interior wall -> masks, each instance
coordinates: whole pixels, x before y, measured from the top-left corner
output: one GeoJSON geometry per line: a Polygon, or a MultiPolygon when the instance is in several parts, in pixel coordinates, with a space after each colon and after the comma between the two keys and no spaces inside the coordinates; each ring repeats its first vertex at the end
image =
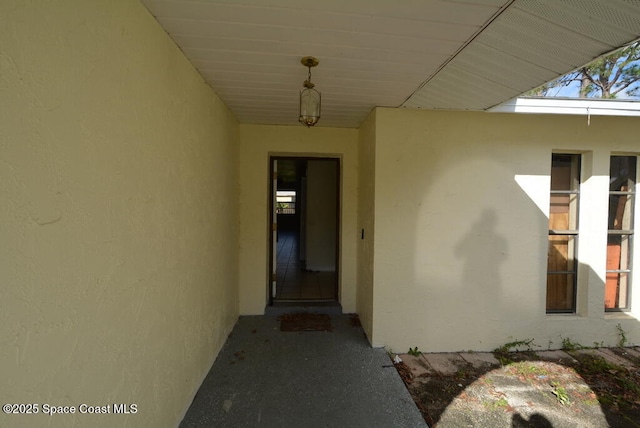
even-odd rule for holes
{"type": "Polygon", "coordinates": [[[238,316],[237,203],[237,121],[189,63],[146,9],[137,1],[36,1],[8,0],[0,3],[0,135],[0,285],[0,357],[2,402],[76,406],[76,415],[2,415],[0,425],[30,426],[177,426],[238,316]],[[77,413],[81,405],[137,404],[137,413],[127,415],[93,415],[77,413]]]}
{"type": "Polygon", "coordinates": [[[306,234],[306,269],[313,271],[336,271],[336,238],[337,182],[337,163],[332,161],[324,161],[310,160],[307,165],[306,234]]]}
{"type": "Polygon", "coordinates": [[[358,226],[359,234],[357,238],[357,311],[364,330],[370,341],[372,340],[373,324],[373,305],[374,251],[375,221],[374,215],[375,187],[376,110],[373,110],[368,116],[359,129],[358,140],[358,163],[359,167],[358,182],[358,226]]]}
{"type": "MultiPolygon", "coordinates": [[[[587,345],[602,341],[613,346],[619,339],[616,326],[619,322],[632,342],[640,342],[638,293],[634,293],[634,311],[628,314],[605,314],[603,299],[605,273],[609,159],[611,153],[640,153],[637,137],[640,133],[640,123],[636,118],[592,117],[590,126],[586,117],[574,116],[497,114],[462,112],[418,111],[380,108],[376,110],[375,157],[375,225],[373,299],[373,344],[401,351],[417,346],[424,352],[469,350],[488,351],[512,340],[532,338],[543,347],[559,348],[564,338],[587,345]],[[580,212],[578,315],[546,315],[545,307],[550,165],[552,151],[583,152],[583,179],[580,212]]],[[[362,157],[372,155],[361,153],[361,171],[365,170],[362,157]]]]}
{"type": "Polygon", "coordinates": [[[269,156],[310,156],[341,158],[341,195],[339,243],[340,247],[339,286],[339,299],[344,312],[355,312],[356,254],[357,165],[357,133],[356,129],[292,126],[278,126],[241,124],[239,128],[240,143],[239,152],[240,190],[240,313],[244,315],[263,314],[268,301],[267,286],[268,281],[269,245],[268,235],[269,227],[268,211],[269,179],[269,156]]]}

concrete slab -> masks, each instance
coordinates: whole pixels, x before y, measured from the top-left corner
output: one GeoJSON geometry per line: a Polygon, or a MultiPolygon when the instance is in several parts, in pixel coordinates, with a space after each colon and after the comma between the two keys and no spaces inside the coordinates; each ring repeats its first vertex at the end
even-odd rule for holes
{"type": "Polygon", "coordinates": [[[560,350],[549,350],[545,351],[536,351],[536,355],[542,360],[556,362],[561,363],[572,362],[572,363],[577,361],[570,355],[564,351],[560,350]]]}
{"type": "Polygon", "coordinates": [[[636,362],[640,362],[640,349],[636,348],[624,348],[624,352],[626,353],[628,358],[636,362]]]}
{"type": "Polygon", "coordinates": [[[407,354],[399,354],[400,357],[405,364],[411,371],[414,377],[418,377],[427,375],[433,372],[433,370],[422,356],[415,356],[407,354]]]}
{"type": "Polygon", "coordinates": [[[617,355],[612,351],[606,348],[601,348],[597,349],[583,349],[574,351],[570,351],[575,355],[587,355],[595,357],[604,359],[611,364],[623,367],[629,368],[633,368],[633,364],[629,361],[617,355]]]}
{"type": "Polygon", "coordinates": [[[377,426],[400,427],[428,427],[384,349],[372,349],[366,340],[362,328],[351,326],[347,315],[331,315],[333,332],[280,332],[277,318],[268,316],[240,317],[179,427],[368,427],[377,426]]]}
{"type": "Polygon", "coordinates": [[[596,351],[611,363],[628,369],[633,369],[635,366],[632,361],[618,355],[610,349],[606,348],[600,348],[596,351]]]}
{"type": "Polygon", "coordinates": [[[583,349],[571,351],[570,352],[575,355],[586,355],[605,358],[604,357],[604,356],[599,353],[596,349],[591,348],[589,349],[583,349]]]}
{"type": "Polygon", "coordinates": [[[431,367],[436,371],[442,374],[452,374],[457,372],[462,367],[466,366],[466,361],[460,357],[460,355],[453,353],[425,353],[421,355],[431,367]]]}
{"type": "Polygon", "coordinates": [[[494,357],[492,353],[480,352],[474,353],[470,353],[466,352],[464,353],[459,353],[460,357],[473,366],[474,368],[483,369],[491,367],[496,367],[500,365],[499,361],[494,357]]]}

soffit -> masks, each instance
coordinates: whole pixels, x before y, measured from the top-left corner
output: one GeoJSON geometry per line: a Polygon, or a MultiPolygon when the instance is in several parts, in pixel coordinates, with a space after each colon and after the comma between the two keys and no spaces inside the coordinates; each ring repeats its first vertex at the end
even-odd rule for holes
{"type": "Polygon", "coordinates": [[[357,127],[375,106],[443,109],[483,110],[507,100],[581,65],[598,56],[640,36],[640,1],[610,0],[517,0],[513,2],[504,0],[325,0],[318,2],[297,0],[143,0],[143,2],[204,78],[242,123],[297,124],[298,94],[308,70],[299,63],[301,56],[312,55],[320,59],[320,65],[312,70],[312,80],[322,95],[322,117],[318,126],[357,127]]]}
{"type": "Polygon", "coordinates": [[[640,1],[612,0],[517,0],[489,25],[439,72],[431,78],[402,105],[406,108],[484,110],[515,97],[579,67],[606,53],[640,38],[640,1]]]}

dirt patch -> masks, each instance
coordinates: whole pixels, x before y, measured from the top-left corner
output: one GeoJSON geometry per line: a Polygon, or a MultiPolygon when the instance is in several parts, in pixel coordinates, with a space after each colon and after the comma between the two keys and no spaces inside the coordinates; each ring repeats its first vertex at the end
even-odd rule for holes
{"type": "MultiPolygon", "coordinates": [[[[592,352],[582,351],[567,351],[562,359],[552,359],[534,352],[512,352],[496,356],[503,363],[477,367],[470,364],[460,365],[456,372],[444,373],[432,370],[416,375],[403,363],[395,365],[429,427],[527,427],[573,426],[598,427],[625,427],[640,428],[640,367],[636,358],[629,358],[635,365],[623,367],[604,357],[596,349],[592,352]]],[[[616,355],[625,356],[631,355],[623,349],[612,350],[616,355]]],[[[430,360],[427,353],[423,360],[430,360]]]]}
{"type": "Polygon", "coordinates": [[[352,313],[354,314],[349,314],[349,325],[353,327],[361,327],[362,325],[360,320],[358,314],[352,313]]]}

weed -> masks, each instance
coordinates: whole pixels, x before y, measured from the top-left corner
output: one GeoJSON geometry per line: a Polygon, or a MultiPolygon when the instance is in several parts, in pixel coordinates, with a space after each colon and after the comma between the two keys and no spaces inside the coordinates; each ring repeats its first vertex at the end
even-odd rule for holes
{"type": "Polygon", "coordinates": [[[409,348],[408,354],[412,356],[418,357],[418,356],[422,355],[422,354],[421,350],[420,352],[417,346],[414,348],[409,348]]]}
{"type": "Polygon", "coordinates": [[[494,350],[494,355],[499,361],[502,365],[507,365],[514,362],[510,356],[510,352],[517,351],[522,347],[526,347],[526,351],[532,351],[532,345],[537,346],[534,343],[534,339],[527,339],[525,340],[516,340],[505,344],[499,347],[494,350]]]}
{"type": "Polygon", "coordinates": [[[593,345],[594,343],[594,348],[597,348],[595,349],[602,347],[604,347],[604,343],[603,341],[599,342],[595,342],[594,340],[593,345]]]}
{"type": "Polygon", "coordinates": [[[455,374],[455,378],[459,380],[463,380],[468,378],[472,378],[474,373],[473,371],[473,367],[470,365],[465,366],[467,367],[462,367],[457,370],[455,374]]]}
{"type": "Polygon", "coordinates": [[[493,409],[504,408],[508,407],[509,405],[508,401],[504,398],[500,398],[500,399],[490,402],[483,402],[483,403],[485,407],[493,409]]]}
{"type": "Polygon", "coordinates": [[[619,337],[618,346],[622,348],[623,346],[624,348],[628,341],[626,334],[627,333],[622,327],[620,323],[616,324],[616,328],[618,332],[619,337]]]}
{"type": "Polygon", "coordinates": [[[581,366],[581,371],[588,374],[602,374],[609,373],[621,370],[621,367],[614,364],[610,363],[605,359],[601,357],[597,356],[589,355],[585,355],[580,357],[575,357],[580,360],[581,366]]]}
{"type": "Polygon", "coordinates": [[[524,340],[516,340],[505,344],[500,347],[495,349],[494,352],[503,352],[501,353],[515,351],[519,350],[518,348],[526,346],[528,351],[532,351],[531,345],[535,344],[534,343],[534,339],[528,339],[524,340]]]}
{"type": "Polygon", "coordinates": [[[525,361],[523,362],[515,363],[511,366],[514,373],[523,376],[544,376],[550,373],[544,368],[530,362],[525,361]]]}
{"type": "Polygon", "coordinates": [[[569,396],[565,388],[561,386],[558,382],[552,382],[551,386],[553,388],[551,392],[556,398],[561,405],[566,405],[570,404],[570,401],[569,396]]]}
{"type": "Polygon", "coordinates": [[[562,341],[562,350],[568,351],[572,351],[584,349],[585,347],[580,344],[576,342],[574,342],[569,338],[563,338],[562,341]]]}
{"type": "Polygon", "coordinates": [[[631,378],[628,378],[622,376],[618,378],[619,382],[623,387],[626,391],[636,394],[640,394],[640,385],[637,383],[631,378]]]}

